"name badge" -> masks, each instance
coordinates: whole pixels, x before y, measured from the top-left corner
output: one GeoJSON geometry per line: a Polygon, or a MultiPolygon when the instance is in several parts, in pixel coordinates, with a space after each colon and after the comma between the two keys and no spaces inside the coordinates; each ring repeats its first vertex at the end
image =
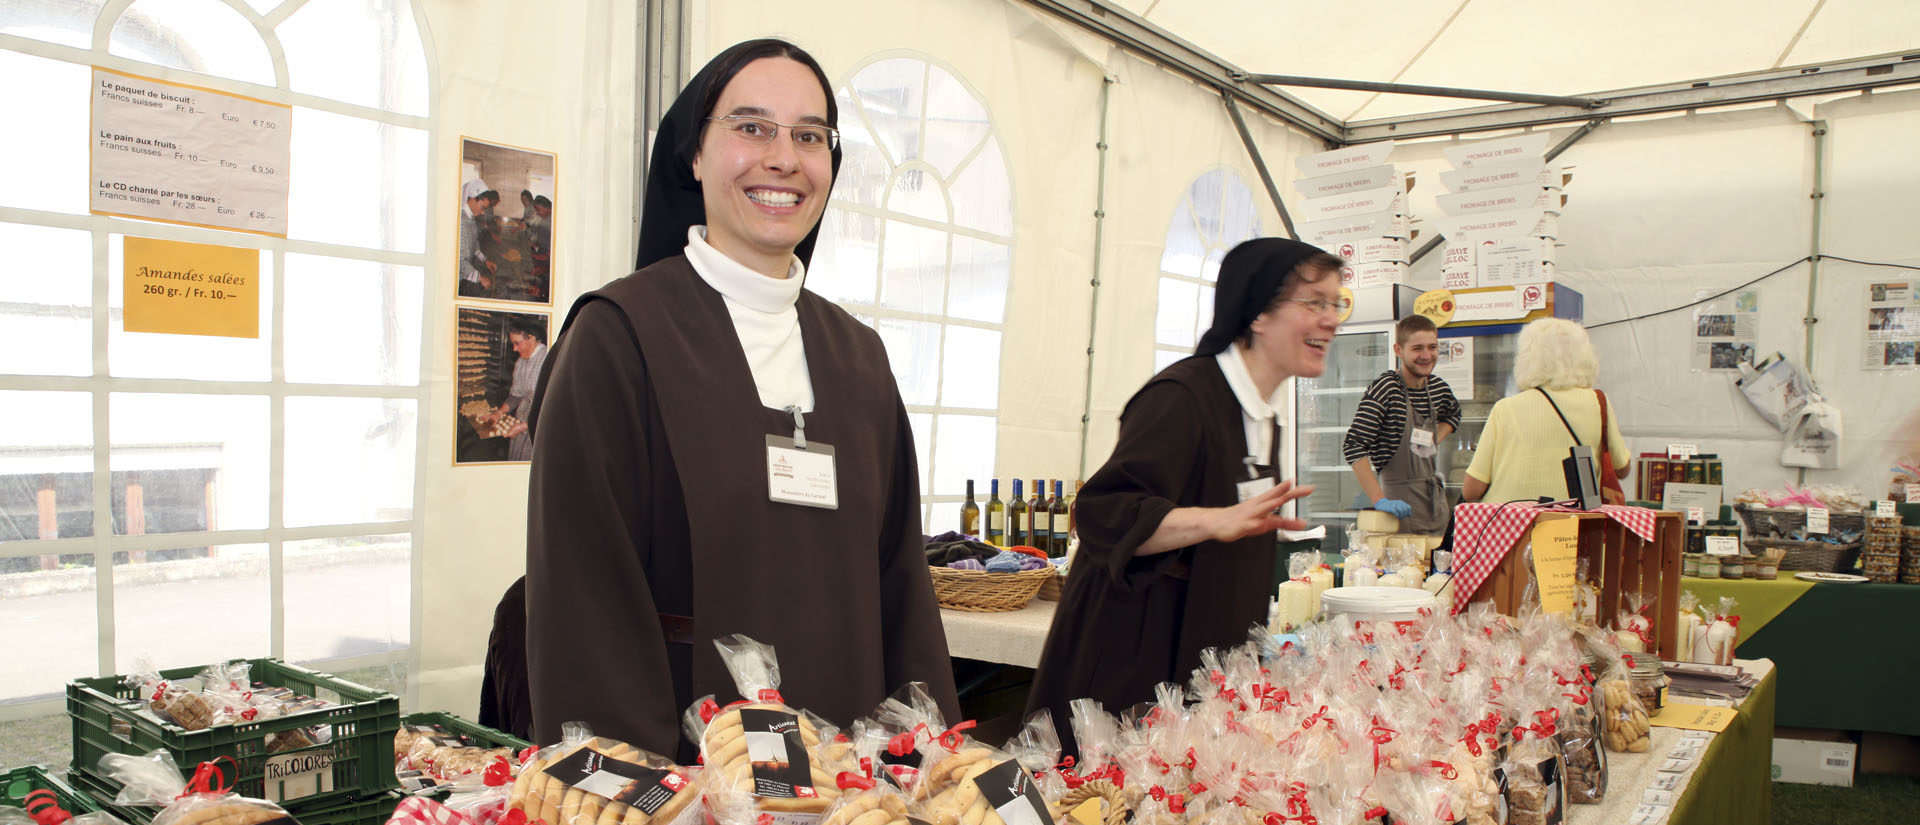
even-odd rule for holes
{"type": "Polygon", "coordinates": [[[1430,458],[1436,454],[1435,446],[1434,429],[1416,427],[1411,429],[1410,436],[1411,445],[1415,454],[1424,458],[1430,458]]]}
{"type": "Polygon", "coordinates": [[[766,435],[769,497],[774,502],[837,510],[838,500],[833,446],[809,439],[803,446],[797,446],[795,439],[774,435],[766,435]]]}
{"type": "Polygon", "coordinates": [[[1237,501],[1242,502],[1259,495],[1275,487],[1275,479],[1270,476],[1251,480],[1243,481],[1236,483],[1237,501]]]}

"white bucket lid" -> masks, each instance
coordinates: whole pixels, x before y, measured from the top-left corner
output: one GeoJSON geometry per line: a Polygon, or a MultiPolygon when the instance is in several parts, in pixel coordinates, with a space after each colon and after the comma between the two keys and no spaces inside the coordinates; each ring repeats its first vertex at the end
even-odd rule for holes
{"type": "Polygon", "coordinates": [[[1328,615],[1348,614],[1381,615],[1416,614],[1421,608],[1437,608],[1437,601],[1434,595],[1416,588],[1367,586],[1357,587],[1342,586],[1330,589],[1323,594],[1322,599],[1328,615]]]}

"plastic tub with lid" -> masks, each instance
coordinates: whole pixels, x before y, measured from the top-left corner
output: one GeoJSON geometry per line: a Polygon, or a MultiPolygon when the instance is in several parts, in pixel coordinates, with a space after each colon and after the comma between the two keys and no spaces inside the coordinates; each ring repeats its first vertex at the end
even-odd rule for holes
{"type": "Polygon", "coordinates": [[[1347,621],[1387,622],[1410,621],[1418,619],[1423,608],[1437,611],[1439,607],[1435,596],[1420,589],[1389,587],[1338,587],[1327,591],[1322,599],[1329,621],[1341,616],[1347,621]]]}

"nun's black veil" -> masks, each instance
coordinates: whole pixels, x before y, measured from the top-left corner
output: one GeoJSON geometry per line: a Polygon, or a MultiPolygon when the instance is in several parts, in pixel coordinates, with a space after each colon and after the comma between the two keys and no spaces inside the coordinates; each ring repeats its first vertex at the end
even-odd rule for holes
{"type": "Polygon", "coordinates": [[[1203,356],[1216,354],[1225,350],[1236,340],[1246,335],[1253,321],[1269,307],[1285,286],[1288,276],[1300,264],[1317,255],[1327,255],[1321,248],[1286,238],[1268,237],[1249,240],[1234,247],[1222,260],[1216,285],[1214,313],[1211,326],[1198,341],[1194,354],[1203,356]]]}
{"type": "MultiPolygon", "coordinates": [[[[701,185],[694,177],[692,163],[699,150],[707,118],[728,82],[747,64],[765,57],[786,57],[807,66],[819,80],[826,101],[828,125],[838,129],[837,105],[830,82],[816,60],[796,45],[779,39],[758,39],[733,45],[712,59],[690,82],[661,119],[648,169],[636,270],[683,253],[689,227],[706,223],[701,185]]],[[[819,231],[817,223],[794,250],[797,257],[808,267],[819,231]]],[[[838,146],[832,150],[832,170],[836,178],[843,156],[838,146]]]]}

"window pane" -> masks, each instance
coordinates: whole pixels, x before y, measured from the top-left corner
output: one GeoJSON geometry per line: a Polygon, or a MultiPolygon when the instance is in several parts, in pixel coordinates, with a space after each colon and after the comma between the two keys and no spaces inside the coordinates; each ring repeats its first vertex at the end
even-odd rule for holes
{"type": "Polygon", "coordinates": [[[947,326],[946,343],[943,352],[941,406],[958,408],[997,409],[997,390],[1001,353],[1001,332],[961,326],[947,326]]]}
{"type": "Polygon", "coordinates": [[[836,97],[840,113],[842,164],[836,176],[832,197],[833,201],[879,207],[891,170],[891,165],[880,149],[878,140],[867,127],[844,86],[836,97]]]}
{"type": "Polygon", "coordinates": [[[41,40],[82,49],[90,48],[96,19],[105,0],[62,0],[58,2],[12,2],[0,6],[0,33],[41,40]]]}
{"type": "Polygon", "coordinates": [[[265,396],[244,396],[113,393],[110,397],[110,465],[115,474],[112,510],[115,534],[126,535],[265,528],[267,520],[269,402],[265,396]]]}
{"type": "Polygon", "coordinates": [[[113,567],[116,673],[134,673],[140,663],[159,668],[195,666],[240,657],[263,657],[270,654],[271,612],[267,545],[249,544],[116,553],[113,567]],[[217,617],[219,632],[182,632],[194,617],[217,617]]]}
{"type": "MultiPolygon", "coordinates": [[[[951,531],[959,531],[962,525],[960,516],[961,502],[936,502],[931,504],[931,511],[922,526],[922,534],[936,536],[951,531]]],[[[976,534],[984,529],[984,524],[976,524],[976,534]]],[[[976,497],[976,504],[984,506],[984,499],[976,497]]]]}
{"type": "Polygon", "coordinates": [[[289,397],[286,401],[286,423],[284,487],[284,519],[287,527],[404,520],[412,516],[417,401],[410,399],[289,397]]]}
{"type": "Polygon", "coordinates": [[[991,476],[995,451],[997,418],[989,416],[943,414],[939,416],[937,444],[935,450],[933,474],[934,488],[923,492],[934,495],[964,495],[966,479],[985,479],[991,476]]]}
{"type": "Polygon", "coordinates": [[[1155,350],[1155,374],[1176,362],[1188,356],[1188,352],[1164,350],[1155,350]]]}
{"type": "Polygon", "coordinates": [[[988,137],[991,127],[984,106],[957,78],[938,66],[928,66],[926,158],[944,176],[951,176],[959,163],[988,137]]]}
{"type": "Polygon", "coordinates": [[[0,347],[0,373],[85,376],[92,374],[91,353],[92,258],[89,232],[0,222],[0,249],[7,250],[8,264],[0,269],[0,326],[14,342],[31,342],[31,346],[0,347]]]}
{"type": "Polygon", "coordinates": [[[1192,283],[1169,278],[1160,278],[1156,317],[1155,342],[1164,345],[1191,346],[1196,339],[1194,314],[1198,286],[1192,283]]]}
{"type": "Polygon", "coordinates": [[[1239,176],[1227,172],[1222,195],[1224,199],[1222,209],[1222,235],[1217,244],[1224,248],[1230,248],[1240,242],[1260,235],[1261,230],[1253,192],[1239,176]]]}
{"type": "Polygon", "coordinates": [[[996,324],[1003,322],[1006,304],[1010,269],[1010,248],[1003,244],[982,241],[962,236],[953,236],[952,241],[952,262],[946,314],[955,317],[996,324]]]}
{"type": "Polygon", "coordinates": [[[896,221],[887,221],[883,253],[884,267],[880,305],[911,312],[940,315],[945,285],[947,262],[947,233],[937,230],[927,229],[896,221]]]}
{"type": "Polygon", "coordinates": [[[858,95],[872,127],[882,142],[892,162],[897,165],[920,158],[920,124],[925,83],[926,64],[920,60],[908,58],[896,58],[876,62],[861,70],[852,81],[853,90],[858,95]]]}
{"type": "Polygon", "coordinates": [[[919,489],[924,493],[928,488],[928,476],[930,465],[930,451],[929,446],[932,439],[932,415],[925,413],[908,413],[909,424],[913,432],[917,460],[919,489]]]}
{"type": "Polygon", "coordinates": [[[403,650],[409,645],[412,568],[410,535],[397,534],[287,542],[284,546],[285,658],[298,664],[403,650]]]}
{"type": "Polygon", "coordinates": [[[424,54],[408,3],[389,0],[331,0],[307,3],[275,29],[285,53],[292,90],[370,107],[417,115],[426,115],[427,84],[424,54]],[[366,59],[340,60],[342,54],[368,55],[366,59]],[[385,60],[372,57],[385,54],[385,60]]]}
{"type": "Polygon", "coordinates": [[[0,408],[18,416],[19,426],[0,428],[0,547],[12,541],[93,536],[93,460],[92,394],[84,392],[0,391],[0,408]]]}
{"type": "Polygon", "coordinates": [[[286,259],[286,326],[284,364],[286,380],[295,382],[412,386],[418,384],[424,274],[420,268],[346,259],[288,253],[286,259]]]}
{"type": "Polygon", "coordinates": [[[95,564],[92,555],[0,557],[0,580],[19,587],[20,594],[0,599],[0,627],[6,628],[7,654],[0,657],[0,704],[20,700],[60,697],[67,682],[78,676],[90,676],[99,673],[95,564]]]}
{"type": "Polygon", "coordinates": [[[1165,241],[1160,268],[1163,273],[1199,278],[1206,249],[1194,225],[1193,206],[1189,198],[1183,198],[1170,221],[1165,241]]]}
{"type": "Polygon", "coordinates": [[[136,0],[115,23],[110,36],[109,51],[115,55],[171,67],[268,86],[277,85],[271,61],[257,29],[238,12],[217,0],[136,0]]]}
{"type": "Polygon", "coordinates": [[[916,165],[902,170],[894,179],[887,200],[887,208],[900,213],[943,223],[948,220],[948,209],[940,179],[924,166],[916,165]]]}
{"type": "Polygon", "coordinates": [[[904,403],[908,405],[930,406],[935,403],[937,353],[940,339],[940,324],[888,318],[880,318],[876,327],[887,349],[890,363],[904,403]]]}
{"type": "Polygon", "coordinates": [[[1227,172],[1216,169],[1203,174],[1191,185],[1189,192],[1193,207],[1195,221],[1202,241],[1210,245],[1217,245],[1223,235],[1222,228],[1223,191],[1226,185],[1227,172]]]}
{"type": "Polygon", "coordinates": [[[805,287],[831,301],[875,304],[880,245],[879,232],[882,220],[870,215],[830,208],[824,212],[822,229],[806,278],[805,287]]]}
{"type": "Polygon", "coordinates": [[[1012,234],[1012,202],[1006,166],[997,138],[989,137],[987,145],[960,173],[950,186],[950,194],[955,210],[955,222],[962,226],[1004,236],[1012,234]]]}
{"type": "Polygon", "coordinates": [[[261,250],[258,299],[260,308],[259,337],[250,339],[216,336],[129,332],[124,329],[124,302],[123,249],[124,235],[109,235],[107,276],[110,310],[108,351],[110,374],[117,377],[178,378],[201,380],[264,381],[270,378],[273,290],[277,279],[273,277],[271,254],[261,250]]]}
{"type": "Polygon", "coordinates": [[[1197,318],[1196,331],[1194,338],[1195,344],[1188,344],[1189,347],[1196,345],[1199,335],[1211,327],[1213,317],[1216,289],[1211,286],[1200,286],[1196,301],[1196,314],[1197,318]]]}
{"type": "Polygon", "coordinates": [[[428,166],[426,132],[295,106],[292,117],[289,224],[290,238],[406,252],[423,252],[427,217],[424,201],[428,166]]]}
{"type": "Polygon", "coordinates": [[[0,206],[78,214],[89,213],[89,162],[91,103],[91,79],[89,66],[39,58],[0,49],[0,78],[32,78],[32,82],[9,82],[6,87],[10,112],[31,119],[31,128],[0,128],[0,156],[31,161],[10,163],[6,185],[0,185],[0,206]]]}

